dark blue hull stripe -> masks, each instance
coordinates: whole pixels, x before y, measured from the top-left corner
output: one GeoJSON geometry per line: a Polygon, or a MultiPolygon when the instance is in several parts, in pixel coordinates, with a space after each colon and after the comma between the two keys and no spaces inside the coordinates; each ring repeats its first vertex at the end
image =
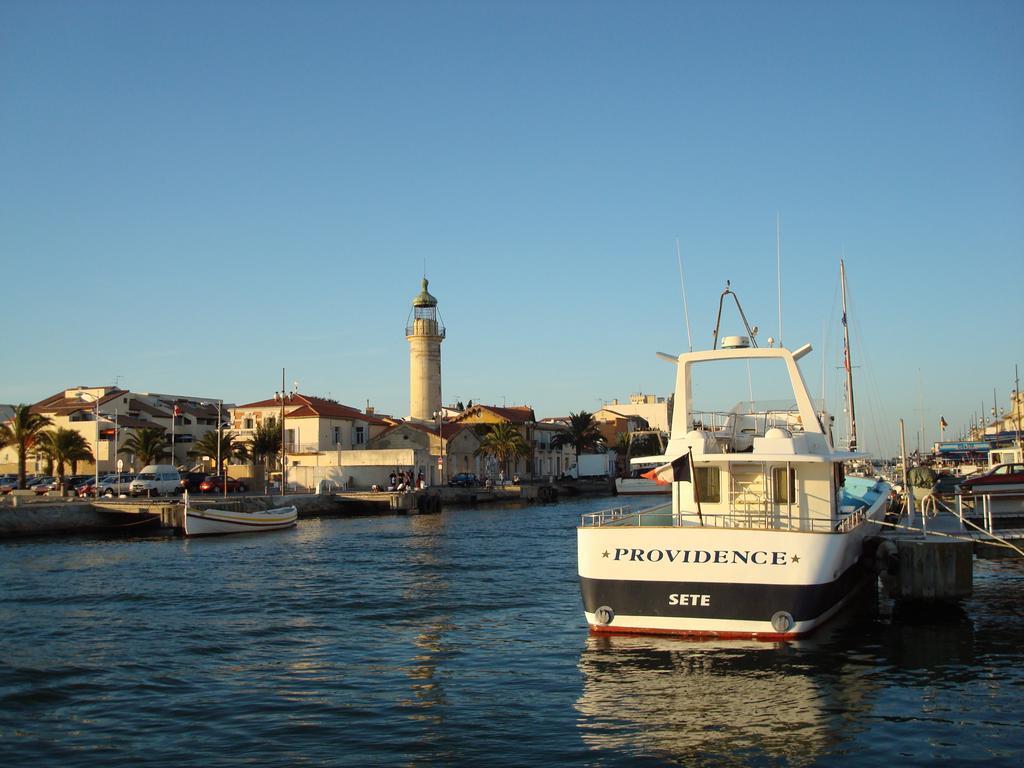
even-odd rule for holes
{"type": "MultiPolygon", "coordinates": [[[[616,616],[636,616],[713,619],[748,621],[769,621],[777,611],[786,611],[798,622],[816,619],[831,609],[859,586],[868,573],[856,564],[834,581],[815,585],[741,584],[733,583],[623,580],[607,580],[579,577],[585,610],[590,613],[603,606],[611,607],[616,616]],[[701,598],[686,600],[697,605],[672,604],[672,595],[687,595],[708,596],[706,601],[701,598]]],[[[678,596],[674,602],[682,602],[678,596]]]]}

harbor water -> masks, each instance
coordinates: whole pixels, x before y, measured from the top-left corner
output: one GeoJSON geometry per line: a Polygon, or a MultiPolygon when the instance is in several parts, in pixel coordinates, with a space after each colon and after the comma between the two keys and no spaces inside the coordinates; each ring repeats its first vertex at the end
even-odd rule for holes
{"type": "Polygon", "coordinates": [[[977,560],[974,596],[952,615],[904,615],[882,600],[831,624],[810,639],[781,643],[629,637],[596,638],[586,632],[576,576],[575,527],[580,514],[613,505],[609,498],[530,507],[451,509],[439,515],[308,519],[286,532],[205,539],[69,537],[0,541],[0,766],[469,765],[851,765],[958,763],[1019,766],[1024,754],[1024,561],[977,560]]]}

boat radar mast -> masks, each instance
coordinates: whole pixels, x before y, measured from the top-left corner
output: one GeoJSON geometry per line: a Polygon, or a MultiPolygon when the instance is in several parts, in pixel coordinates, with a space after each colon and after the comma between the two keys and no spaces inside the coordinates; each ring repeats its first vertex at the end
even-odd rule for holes
{"type": "Polygon", "coordinates": [[[720,322],[724,300],[727,295],[732,296],[747,333],[746,337],[731,336],[723,338],[723,348],[752,347],[757,348],[756,335],[758,331],[757,326],[750,327],[736,294],[731,289],[731,282],[727,279],[725,289],[721,294],[715,326],[713,330],[713,349],[717,349],[718,343],[720,322]]]}

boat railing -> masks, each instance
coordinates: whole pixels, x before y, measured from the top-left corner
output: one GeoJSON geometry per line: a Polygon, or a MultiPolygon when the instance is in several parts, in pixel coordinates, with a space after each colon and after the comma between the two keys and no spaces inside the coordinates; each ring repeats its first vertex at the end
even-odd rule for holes
{"type": "MultiPolygon", "coordinates": [[[[981,518],[981,527],[991,534],[996,527],[996,518],[1018,518],[1024,516],[1024,494],[1020,490],[988,488],[984,490],[976,489],[966,490],[956,489],[953,495],[954,508],[963,528],[965,518],[981,518]]],[[[917,502],[926,513],[930,509],[933,516],[937,511],[937,506],[934,501],[934,496],[943,497],[939,494],[928,494],[924,499],[917,502]],[[931,500],[931,505],[926,503],[931,500]]]]}
{"type": "Polygon", "coordinates": [[[809,517],[788,516],[777,511],[759,510],[714,513],[689,511],[673,513],[670,504],[635,511],[630,507],[618,507],[582,515],[580,527],[695,527],[814,533],[849,533],[868,521],[866,508],[861,507],[842,515],[838,519],[809,517]]]}
{"type": "Polygon", "coordinates": [[[800,420],[798,411],[793,409],[770,409],[768,410],[743,413],[716,411],[694,411],[691,415],[693,428],[711,432],[731,435],[737,431],[744,431],[751,436],[764,437],[767,431],[776,427],[784,428],[791,432],[802,432],[804,428],[800,420]]]}
{"type": "MultiPolygon", "coordinates": [[[[620,525],[625,523],[629,518],[633,517],[634,513],[631,506],[622,506],[591,513],[581,515],[581,526],[586,527],[599,527],[607,525],[620,525]]],[[[637,521],[636,525],[641,524],[637,521]]]]}

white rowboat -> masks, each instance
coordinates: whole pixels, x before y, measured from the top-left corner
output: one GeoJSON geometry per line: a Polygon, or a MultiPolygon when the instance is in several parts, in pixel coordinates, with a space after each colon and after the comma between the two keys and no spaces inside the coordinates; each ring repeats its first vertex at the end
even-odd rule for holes
{"type": "Polygon", "coordinates": [[[291,506],[252,512],[239,512],[214,509],[194,509],[186,505],[185,524],[185,534],[189,536],[260,532],[285,529],[297,525],[297,510],[295,506],[291,506]]]}

